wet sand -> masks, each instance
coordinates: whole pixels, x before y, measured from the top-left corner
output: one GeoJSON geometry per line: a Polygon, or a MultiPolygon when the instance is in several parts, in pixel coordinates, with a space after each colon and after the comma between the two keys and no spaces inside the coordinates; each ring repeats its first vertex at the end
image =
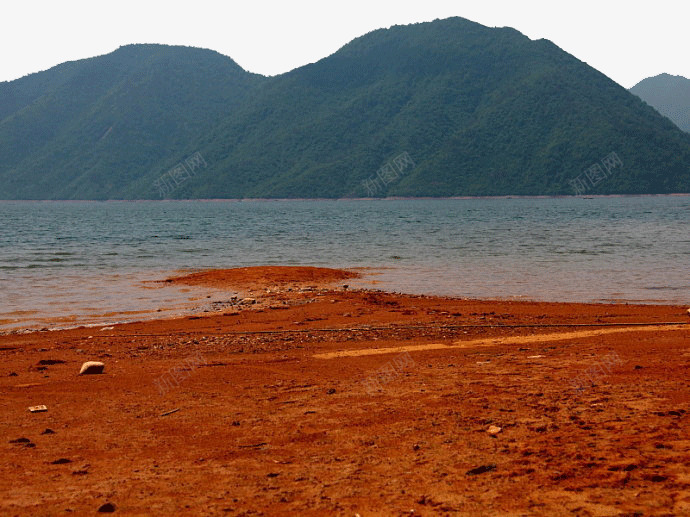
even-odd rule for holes
{"type": "Polygon", "coordinates": [[[690,515],[690,440],[687,431],[690,408],[690,320],[685,307],[468,300],[396,294],[348,287],[357,282],[357,272],[310,268],[267,267],[205,272],[168,279],[172,283],[243,292],[232,303],[204,315],[101,327],[0,336],[1,515],[91,514],[107,502],[123,514],[333,515],[690,515]],[[103,375],[77,376],[82,362],[98,360],[106,364],[103,375]],[[47,405],[46,412],[30,413],[28,406],[47,405]]]}

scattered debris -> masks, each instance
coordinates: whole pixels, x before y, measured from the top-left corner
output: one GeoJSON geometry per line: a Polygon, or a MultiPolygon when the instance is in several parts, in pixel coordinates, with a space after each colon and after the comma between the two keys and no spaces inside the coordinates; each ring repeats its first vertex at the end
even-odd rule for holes
{"type": "Polygon", "coordinates": [[[43,405],[39,405],[35,406],[32,406],[28,408],[29,411],[33,413],[42,412],[47,412],[48,410],[47,406],[43,405]]]}
{"type": "Polygon", "coordinates": [[[102,374],[104,370],[105,364],[101,362],[95,361],[86,361],[82,366],[80,370],[79,375],[102,374]]]}
{"type": "Polygon", "coordinates": [[[175,409],[165,412],[160,415],[162,417],[167,416],[169,415],[177,412],[180,411],[180,408],[175,408],[175,409]]]}
{"type": "Polygon", "coordinates": [[[492,425],[488,428],[487,432],[492,435],[495,435],[501,432],[502,430],[502,428],[494,425],[492,425]]]}

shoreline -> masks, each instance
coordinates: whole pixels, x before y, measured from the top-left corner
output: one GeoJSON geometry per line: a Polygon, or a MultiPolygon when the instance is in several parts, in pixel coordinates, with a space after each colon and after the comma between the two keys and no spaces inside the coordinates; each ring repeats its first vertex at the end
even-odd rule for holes
{"type": "MultiPolygon", "coordinates": [[[[186,286],[197,289],[207,288],[219,298],[231,297],[223,301],[205,299],[194,295],[185,303],[172,306],[158,306],[154,308],[132,311],[125,309],[114,311],[120,319],[109,319],[110,314],[102,314],[57,316],[45,319],[26,327],[0,329],[0,336],[30,334],[36,332],[56,332],[84,328],[94,328],[117,325],[142,324],[155,324],[160,321],[180,320],[224,314],[228,307],[238,309],[242,304],[243,298],[257,296],[262,300],[266,286],[261,286],[261,281],[271,282],[265,278],[248,283],[198,280],[209,276],[220,275],[233,271],[273,268],[277,269],[302,268],[302,266],[250,266],[230,269],[217,268],[183,271],[159,280],[143,280],[144,284],[156,286],[186,286]],[[70,320],[69,324],[53,323],[57,320],[70,320]],[[126,317],[131,313],[132,318],[126,317]]],[[[379,287],[380,281],[361,273],[372,268],[357,267],[339,270],[353,275],[342,279],[353,284],[351,292],[357,291],[392,295],[408,298],[420,297],[440,300],[446,302],[473,302],[485,304],[497,304],[514,303],[575,306],[623,307],[627,306],[644,307],[682,307],[682,304],[661,300],[626,300],[566,301],[535,299],[524,296],[488,297],[469,297],[409,291],[397,291],[379,287]]],[[[302,278],[292,285],[297,289],[313,282],[302,278]]],[[[319,286],[331,288],[334,283],[327,283],[319,286]]],[[[386,268],[379,268],[374,271],[380,271],[386,268]]],[[[331,269],[315,267],[313,269],[331,269]]]]}
{"type": "Polygon", "coordinates": [[[29,199],[25,200],[19,199],[0,199],[0,203],[5,202],[55,203],[88,202],[106,203],[111,202],[130,202],[134,203],[155,201],[160,202],[231,202],[235,203],[244,202],[323,201],[371,201],[404,200],[410,201],[419,200],[441,200],[504,199],[585,199],[608,198],[635,198],[658,197],[690,197],[690,192],[680,192],[676,193],[646,194],[593,194],[571,195],[507,195],[485,196],[447,196],[443,197],[423,196],[360,197],[354,198],[205,198],[123,199],[66,199],[62,200],[48,199],[29,199]]]}
{"type": "MultiPolygon", "coordinates": [[[[330,288],[339,280],[348,281],[354,289],[408,297],[420,296],[442,300],[500,304],[509,302],[520,303],[608,306],[622,306],[681,307],[682,303],[666,300],[649,299],[643,300],[629,299],[573,301],[569,300],[539,299],[528,295],[496,296],[465,296],[421,291],[410,285],[407,290],[377,278],[392,267],[353,267],[345,269],[335,269],[312,266],[249,266],[234,268],[194,268],[169,271],[157,279],[152,279],[150,273],[145,274],[146,279],[136,281],[130,289],[144,288],[149,289],[175,287],[179,289],[178,298],[170,305],[153,304],[149,309],[139,305],[134,308],[110,309],[108,313],[98,314],[93,312],[55,315],[50,317],[41,316],[36,322],[23,327],[0,328],[0,336],[24,334],[35,332],[54,332],[79,328],[89,328],[136,323],[154,323],[160,320],[180,319],[221,313],[229,307],[237,308],[245,297],[257,296],[262,297],[263,291],[292,282],[292,287],[296,289],[312,284],[330,288]],[[299,278],[300,270],[322,270],[336,275],[332,279],[309,277],[299,278]],[[267,272],[272,270],[279,276],[273,277],[260,273],[248,283],[240,278],[242,271],[267,272]],[[278,271],[290,271],[298,276],[292,281],[278,271]]],[[[8,319],[1,325],[12,325],[12,320],[8,319]]]]}
{"type": "Polygon", "coordinates": [[[690,512],[690,441],[686,432],[690,411],[687,383],[690,352],[690,317],[685,306],[466,300],[352,288],[352,272],[322,268],[262,267],[193,273],[169,278],[170,282],[246,291],[243,299],[221,311],[178,318],[17,335],[0,335],[0,425],[6,438],[0,468],[0,512],[16,515],[93,512],[108,502],[124,513],[264,514],[418,514],[503,515],[581,513],[595,514],[648,513],[652,507],[679,515],[690,512]],[[80,365],[88,360],[104,362],[104,374],[79,376],[80,365]],[[32,414],[27,408],[45,404],[47,411],[32,414]]]}

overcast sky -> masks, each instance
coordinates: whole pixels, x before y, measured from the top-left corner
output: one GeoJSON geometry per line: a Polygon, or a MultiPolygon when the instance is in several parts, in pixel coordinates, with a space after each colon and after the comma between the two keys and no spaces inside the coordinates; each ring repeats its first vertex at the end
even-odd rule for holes
{"type": "Polygon", "coordinates": [[[276,75],[330,55],[349,41],[374,29],[455,16],[463,17],[491,27],[511,26],[533,39],[546,38],[627,88],[643,79],[663,72],[690,77],[690,31],[687,27],[686,2],[665,0],[641,3],[612,0],[547,1],[537,0],[458,0],[376,1],[248,0],[240,2],[213,0],[164,1],[152,0],[119,0],[108,2],[89,0],[34,0],[2,2],[0,81],[10,80],[57,65],[62,62],[108,53],[127,43],[166,43],[209,48],[231,57],[246,70],[266,75],[276,75]]]}

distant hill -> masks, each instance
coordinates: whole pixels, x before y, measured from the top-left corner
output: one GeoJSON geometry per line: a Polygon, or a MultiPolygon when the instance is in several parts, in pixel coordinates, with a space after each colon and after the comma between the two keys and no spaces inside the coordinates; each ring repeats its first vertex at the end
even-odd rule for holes
{"type": "Polygon", "coordinates": [[[491,29],[458,17],[380,30],[361,36],[321,61],[272,78],[249,74],[228,58],[207,50],[151,45],[124,47],[109,55],[65,64],[0,86],[0,198],[186,198],[426,196],[687,192],[690,184],[690,137],[630,92],[546,40],[533,41],[511,28],[491,29]]]}
{"type": "Polygon", "coordinates": [[[671,120],[682,130],[690,133],[690,79],[680,76],[675,76],[667,74],[660,75],[642,80],[629,90],[671,120]]]}

